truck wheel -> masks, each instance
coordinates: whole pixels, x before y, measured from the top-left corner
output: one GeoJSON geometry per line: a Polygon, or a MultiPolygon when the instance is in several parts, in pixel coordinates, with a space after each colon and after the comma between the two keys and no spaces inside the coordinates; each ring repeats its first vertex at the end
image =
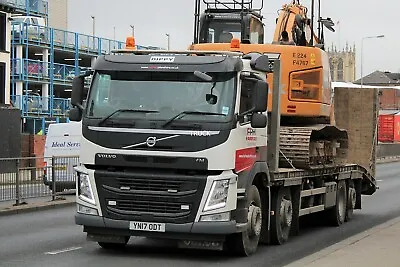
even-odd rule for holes
{"type": "Polygon", "coordinates": [[[99,246],[103,248],[103,249],[110,250],[119,250],[124,248],[128,242],[130,238],[128,235],[127,237],[125,237],[124,243],[112,243],[102,242],[98,242],[99,246]]]}
{"type": "Polygon", "coordinates": [[[336,204],[334,208],[328,210],[328,222],[334,226],[339,226],[344,223],[346,215],[348,208],[347,201],[347,197],[346,184],[344,180],[342,180],[337,183],[338,188],[337,191],[336,200],[336,204]]]}
{"type": "Polygon", "coordinates": [[[273,244],[280,245],[286,242],[289,238],[293,217],[293,209],[290,189],[287,187],[281,187],[276,194],[273,195],[272,204],[273,215],[271,218],[271,240],[273,244]]]}
{"type": "Polygon", "coordinates": [[[228,248],[237,254],[241,256],[249,256],[255,253],[257,249],[260,237],[262,226],[262,207],[260,195],[258,188],[256,186],[252,185],[248,191],[247,205],[248,209],[248,217],[247,228],[244,232],[235,234],[227,238],[227,244],[228,248]]]}
{"type": "Polygon", "coordinates": [[[346,222],[350,221],[353,217],[353,214],[356,203],[356,192],[353,180],[349,180],[348,187],[348,188],[347,207],[345,221],[346,222]]]}

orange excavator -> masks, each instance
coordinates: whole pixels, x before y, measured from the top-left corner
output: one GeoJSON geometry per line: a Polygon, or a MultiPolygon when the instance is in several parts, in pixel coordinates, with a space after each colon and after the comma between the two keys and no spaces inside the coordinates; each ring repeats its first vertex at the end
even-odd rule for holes
{"type": "MultiPolygon", "coordinates": [[[[271,60],[271,68],[275,59],[281,59],[281,86],[282,90],[281,99],[280,167],[309,168],[334,165],[343,162],[347,155],[348,145],[348,131],[336,128],[333,117],[333,92],[331,86],[330,68],[328,55],[324,48],[324,28],[334,32],[334,24],[330,18],[321,18],[320,2],[318,5],[318,32],[314,32],[314,21],[315,5],[313,0],[311,5],[311,18],[308,17],[308,9],[297,0],[283,6],[276,21],[276,27],[272,43],[264,43],[264,26],[261,12],[263,8],[263,0],[257,5],[256,0],[203,0],[204,12],[200,14],[201,6],[201,0],[196,0],[195,7],[194,40],[188,49],[206,51],[236,51],[245,53],[256,52],[268,55],[271,60]]],[[[273,73],[266,74],[269,85],[273,88],[273,73]]],[[[272,97],[268,97],[268,111],[272,111],[272,97]]]]}

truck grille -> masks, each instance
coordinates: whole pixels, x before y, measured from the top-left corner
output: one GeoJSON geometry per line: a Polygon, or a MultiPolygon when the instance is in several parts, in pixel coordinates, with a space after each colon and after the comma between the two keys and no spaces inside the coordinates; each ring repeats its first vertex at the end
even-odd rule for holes
{"type": "Polygon", "coordinates": [[[125,212],[130,212],[143,213],[150,212],[159,216],[176,214],[182,216],[190,214],[190,204],[185,204],[173,203],[152,201],[130,200],[120,200],[113,202],[111,202],[115,200],[108,200],[107,203],[115,203],[115,209],[110,205],[108,205],[108,208],[115,211],[117,210],[125,212]]]}
{"type": "Polygon", "coordinates": [[[131,173],[118,173],[103,171],[96,171],[95,176],[101,208],[104,216],[108,218],[120,220],[136,220],[177,223],[184,223],[193,222],[199,206],[205,186],[207,176],[162,175],[131,173]]]}
{"type": "Polygon", "coordinates": [[[196,190],[198,186],[198,182],[182,181],[173,180],[159,179],[153,179],[149,178],[145,179],[135,178],[116,178],[119,188],[128,188],[131,190],[142,190],[163,192],[174,191],[180,192],[190,190],[196,190]]]}

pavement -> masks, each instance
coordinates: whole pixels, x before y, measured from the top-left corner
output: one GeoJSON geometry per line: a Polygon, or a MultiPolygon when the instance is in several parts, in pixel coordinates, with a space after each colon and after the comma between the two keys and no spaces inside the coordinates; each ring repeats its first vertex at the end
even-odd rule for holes
{"type": "Polygon", "coordinates": [[[348,266],[357,267],[380,266],[391,267],[398,267],[400,264],[400,241],[400,217],[398,217],[385,223],[370,229],[313,254],[302,259],[285,266],[286,267],[318,267],[322,266],[327,267],[348,266]]]}
{"type": "Polygon", "coordinates": [[[75,195],[68,195],[64,196],[59,196],[53,201],[51,196],[34,198],[24,199],[21,205],[15,205],[15,201],[10,201],[0,202],[0,217],[10,215],[23,213],[41,210],[46,210],[54,208],[58,208],[67,206],[71,206],[75,205],[75,195]]]}

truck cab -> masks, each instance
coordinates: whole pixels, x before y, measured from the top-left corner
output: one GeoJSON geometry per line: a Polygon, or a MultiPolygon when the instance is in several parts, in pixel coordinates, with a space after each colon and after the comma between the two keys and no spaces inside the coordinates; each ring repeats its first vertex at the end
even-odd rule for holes
{"type": "Polygon", "coordinates": [[[157,51],[144,51],[120,50],[111,55],[100,56],[94,65],[93,80],[89,89],[85,109],[82,104],[84,75],[74,78],[71,102],[75,106],[70,113],[70,121],[82,121],[82,138],[80,154],[80,165],[77,169],[77,205],[76,224],[83,225],[88,237],[106,248],[125,245],[131,235],[179,239],[183,246],[205,244],[197,241],[212,242],[221,247],[228,236],[243,244],[251,237],[256,243],[260,237],[261,221],[261,210],[257,188],[252,183],[257,173],[268,168],[266,164],[268,86],[264,72],[269,71],[269,61],[267,56],[256,53],[246,55],[231,52],[157,51]],[[247,227],[253,227],[251,233],[247,234],[247,227]]]}

